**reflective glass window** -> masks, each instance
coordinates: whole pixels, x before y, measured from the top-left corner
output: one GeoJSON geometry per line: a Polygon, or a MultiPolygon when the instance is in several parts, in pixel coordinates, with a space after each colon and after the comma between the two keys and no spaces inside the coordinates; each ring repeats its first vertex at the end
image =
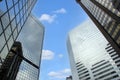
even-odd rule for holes
{"type": "Polygon", "coordinates": [[[8,39],[9,38],[11,34],[11,29],[9,25],[8,27],[5,31],[5,34],[7,41],[8,39]]]}
{"type": "Polygon", "coordinates": [[[16,80],[38,80],[38,69],[37,69],[31,65],[24,61],[22,61],[22,65],[21,63],[20,68],[16,78],[16,80]]]}
{"type": "Polygon", "coordinates": [[[5,15],[1,17],[1,19],[4,29],[8,26],[9,22],[8,13],[5,14],[5,15]]]}
{"type": "Polygon", "coordinates": [[[2,32],[3,32],[1,23],[0,26],[0,36],[2,32]]]}
{"type": "Polygon", "coordinates": [[[12,36],[11,36],[8,42],[8,46],[10,50],[11,48],[11,47],[13,44],[13,40],[12,36]]]}
{"type": "Polygon", "coordinates": [[[5,41],[4,35],[3,33],[0,37],[0,51],[2,49],[6,42],[5,41]]]}
{"type": "MultiPolygon", "coordinates": [[[[6,11],[7,11],[5,0],[2,0],[0,3],[0,9],[5,12],[6,11]]],[[[4,14],[2,13],[1,13],[0,16],[4,14]]]]}
{"type": "Polygon", "coordinates": [[[16,39],[18,34],[17,33],[17,28],[16,28],[13,33],[14,41],[16,39]]]}
{"type": "Polygon", "coordinates": [[[5,59],[8,53],[8,49],[6,44],[2,51],[0,55],[1,58],[4,59],[5,59]]]}

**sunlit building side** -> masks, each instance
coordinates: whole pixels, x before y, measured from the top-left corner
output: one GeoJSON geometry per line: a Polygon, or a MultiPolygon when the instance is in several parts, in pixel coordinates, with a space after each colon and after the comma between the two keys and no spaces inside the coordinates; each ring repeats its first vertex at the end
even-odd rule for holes
{"type": "Polygon", "coordinates": [[[67,43],[69,57],[73,80],[111,80],[109,79],[115,80],[119,80],[120,78],[120,65],[119,67],[120,62],[120,58],[118,54],[116,52],[104,37],[93,23],[89,20],[80,25],[69,32],[67,43]]]}
{"type": "Polygon", "coordinates": [[[79,5],[80,3],[80,5],[85,11],[88,15],[93,21],[96,25],[106,38],[109,42],[113,48],[114,48],[118,55],[119,54],[120,56],[120,0],[76,0],[79,5]]]}

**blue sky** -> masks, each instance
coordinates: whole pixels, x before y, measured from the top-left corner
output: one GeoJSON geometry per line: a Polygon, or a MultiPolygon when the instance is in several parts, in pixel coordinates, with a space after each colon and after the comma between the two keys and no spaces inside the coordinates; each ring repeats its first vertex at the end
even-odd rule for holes
{"type": "Polygon", "coordinates": [[[43,49],[42,59],[41,66],[40,76],[40,80],[65,80],[65,77],[69,76],[71,74],[70,69],[69,59],[67,49],[66,43],[67,37],[68,32],[75,27],[83,22],[88,19],[87,15],[85,13],[82,9],[75,1],[76,0],[42,0],[38,0],[32,12],[33,14],[34,15],[41,21],[45,28],[45,33],[43,49]]]}

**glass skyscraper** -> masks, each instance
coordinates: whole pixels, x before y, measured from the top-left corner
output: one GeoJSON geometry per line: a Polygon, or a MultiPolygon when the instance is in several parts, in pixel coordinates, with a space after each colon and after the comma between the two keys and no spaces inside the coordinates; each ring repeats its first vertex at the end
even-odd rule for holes
{"type": "Polygon", "coordinates": [[[119,80],[120,78],[120,58],[116,52],[109,43],[104,37],[93,23],[89,20],[83,23],[79,26],[70,31],[68,37],[67,44],[69,56],[71,68],[73,80],[119,80]]]}
{"type": "Polygon", "coordinates": [[[37,20],[34,16],[30,15],[23,28],[20,35],[19,36],[17,40],[21,42],[22,43],[23,53],[24,58],[20,66],[20,67],[16,80],[38,80],[39,73],[40,69],[40,65],[42,52],[43,41],[44,35],[44,29],[43,25],[38,21],[40,20],[37,20]]]}
{"type": "Polygon", "coordinates": [[[30,14],[31,10],[33,7],[36,1],[37,0],[2,0],[0,3],[0,56],[2,60],[4,60],[11,48],[11,47],[15,41],[19,34],[27,19],[30,14]]]}
{"type": "Polygon", "coordinates": [[[119,55],[120,55],[120,0],[76,0],[86,12],[96,25],[106,38],[109,42],[119,55]]]}
{"type": "Polygon", "coordinates": [[[0,70],[1,72],[1,68],[8,55],[9,51],[10,53],[11,48],[16,41],[17,40],[19,40],[22,45],[23,55],[21,55],[21,56],[16,53],[15,55],[18,55],[21,59],[22,57],[22,61],[19,67],[19,69],[16,76],[15,80],[38,80],[40,65],[41,56],[42,50],[43,39],[44,33],[44,29],[42,25],[35,17],[31,15],[31,11],[35,4],[37,0],[1,0],[0,3],[0,70]],[[18,39],[18,35],[20,34],[20,36],[18,39]],[[37,40],[38,42],[34,41],[37,40]],[[26,28],[27,26],[27,30],[26,28]],[[30,31],[31,29],[31,33],[30,31]],[[29,39],[28,37],[29,35],[29,39]],[[31,38],[32,37],[34,38],[31,38]],[[35,44],[37,45],[34,45],[35,44]]]}

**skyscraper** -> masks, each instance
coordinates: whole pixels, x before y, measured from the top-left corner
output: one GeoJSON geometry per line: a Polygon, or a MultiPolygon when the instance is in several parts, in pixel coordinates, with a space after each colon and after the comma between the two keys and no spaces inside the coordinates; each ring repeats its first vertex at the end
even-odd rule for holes
{"type": "Polygon", "coordinates": [[[30,15],[27,20],[22,30],[20,35],[19,36],[17,40],[21,42],[22,43],[23,55],[23,61],[21,63],[19,71],[17,75],[16,80],[38,80],[39,76],[40,68],[41,59],[42,51],[43,42],[44,34],[44,29],[43,25],[39,22],[39,20],[32,15],[30,15]]]}
{"type": "Polygon", "coordinates": [[[79,26],[75,28],[71,31],[69,33],[67,43],[68,51],[69,55],[70,63],[72,74],[73,80],[119,80],[120,78],[120,58],[119,56],[104,37],[97,28],[94,24],[89,21],[86,21],[79,26]]]}
{"type": "Polygon", "coordinates": [[[1,40],[0,45],[0,56],[3,61],[6,57],[11,48],[11,47],[17,38],[26,21],[28,17],[29,16],[32,9],[36,1],[37,0],[2,0],[0,3],[0,42],[1,40]]]}
{"type": "Polygon", "coordinates": [[[120,55],[120,0],[76,0],[86,12],[96,25],[106,38],[109,42],[119,55],[120,55]]]}
{"type": "MultiPolygon", "coordinates": [[[[41,58],[42,49],[44,33],[44,28],[42,24],[33,16],[31,15],[31,11],[37,0],[3,0],[1,1],[0,2],[0,69],[2,68],[3,64],[10,52],[12,46],[16,41],[16,40],[21,42],[22,45],[23,55],[18,55],[22,60],[19,66],[18,74],[14,75],[13,75],[15,80],[38,80],[41,58]],[[20,33],[20,37],[18,39],[18,36],[20,33]]],[[[6,79],[8,80],[10,78],[6,79]]],[[[17,67],[16,69],[18,69],[17,67]]]]}

